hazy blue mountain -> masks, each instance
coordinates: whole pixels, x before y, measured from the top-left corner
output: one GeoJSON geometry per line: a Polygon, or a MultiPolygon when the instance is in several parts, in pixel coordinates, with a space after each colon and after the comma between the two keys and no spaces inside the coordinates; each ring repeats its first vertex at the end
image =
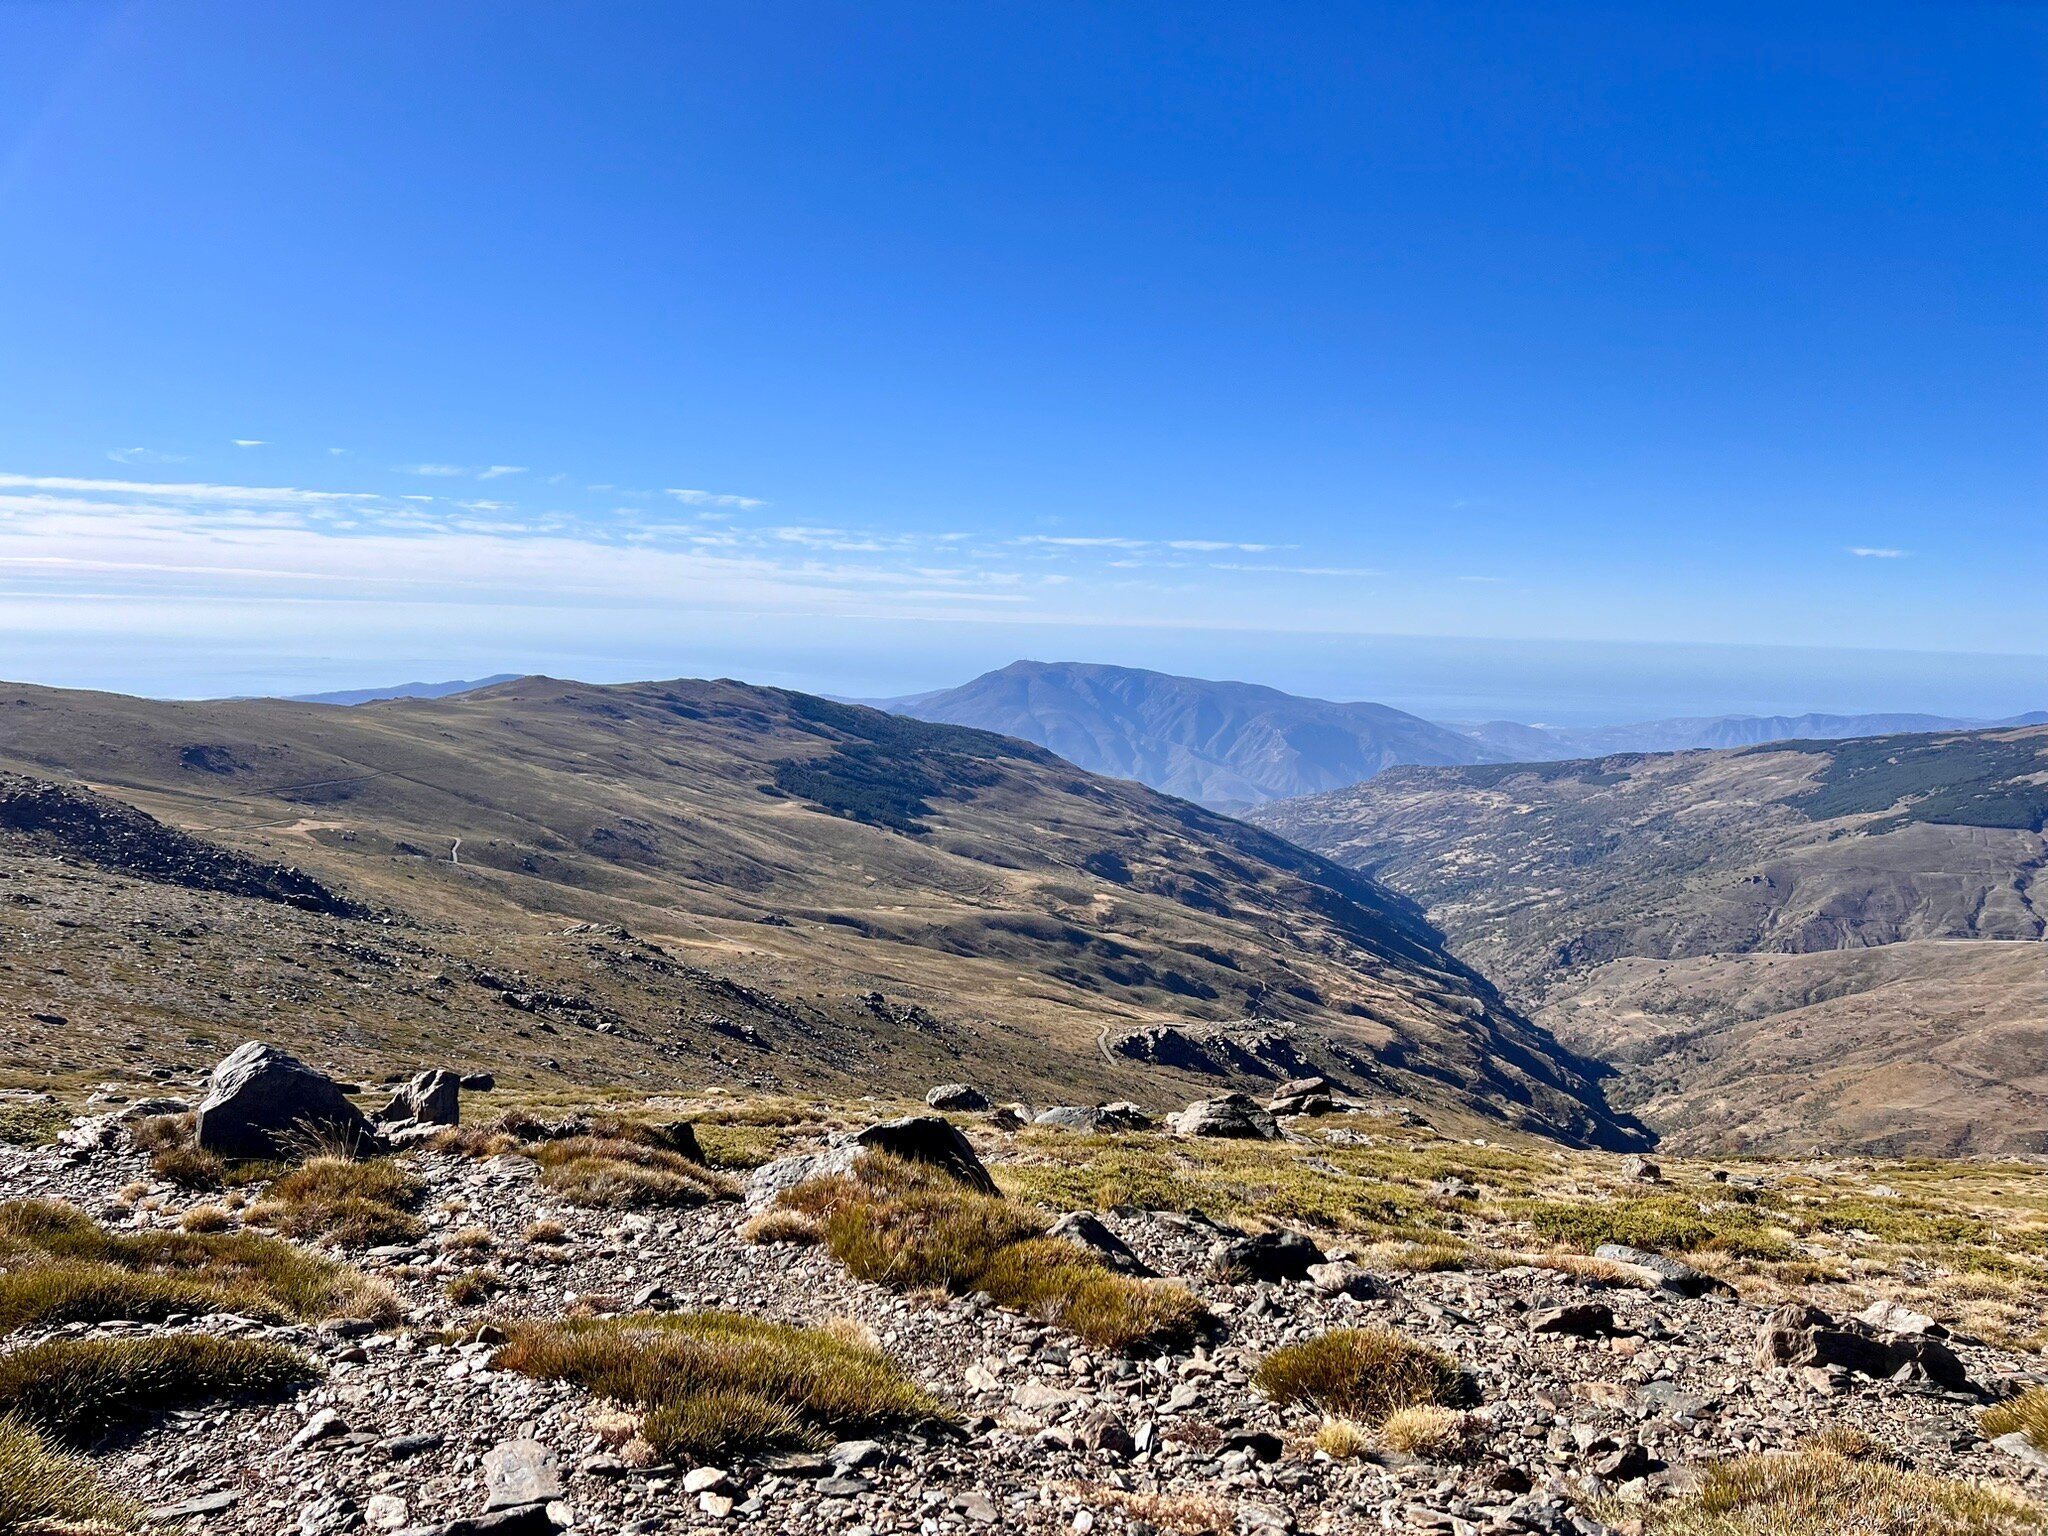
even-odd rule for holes
{"type": "Polygon", "coordinates": [[[2019,727],[2048,723],[2048,712],[2039,711],[1998,720],[1973,720],[1914,713],[1838,715],[1809,713],[1796,716],[1730,716],[1683,718],[1586,728],[1534,726],[1504,721],[1455,725],[1451,728],[1492,750],[1523,761],[1557,761],[1631,753],[1735,748],[1785,740],[1833,740],[1945,731],[2019,727]]]}
{"type": "Polygon", "coordinates": [[[410,698],[431,699],[449,697],[517,679],[519,674],[505,673],[472,680],[447,681],[434,683],[412,682],[378,688],[369,688],[290,696],[289,701],[347,706],[392,699],[410,698]]]}
{"type": "Polygon", "coordinates": [[[973,726],[1032,741],[1093,772],[1124,778],[1215,807],[1231,808],[1351,786],[1397,764],[1448,765],[1503,761],[1510,756],[1417,716],[1382,705],[1303,698],[1251,683],[1202,680],[1109,665],[1020,661],[952,689],[877,703],[898,713],[938,723],[973,726]]]}

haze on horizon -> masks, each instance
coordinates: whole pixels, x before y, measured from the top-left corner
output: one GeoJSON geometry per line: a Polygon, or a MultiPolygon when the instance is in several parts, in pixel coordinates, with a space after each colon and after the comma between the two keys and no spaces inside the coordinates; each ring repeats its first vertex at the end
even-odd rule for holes
{"type": "Polygon", "coordinates": [[[1837,4],[1713,16],[1577,3],[1519,15],[1476,4],[1402,4],[1346,16],[1304,8],[1072,6],[1050,27],[1037,8],[597,5],[408,6],[84,1],[0,9],[0,379],[0,675],[164,695],[280,693],[537,670],[595,680],[722,674],[855,697],[938,689],[1023,656],[1122,663],[1456,717],[1600,723],[1684,714],[1908,711],[1995,718],[2048,704],[2042,356],[2048,20],[2036,7],[1837,4]]]}

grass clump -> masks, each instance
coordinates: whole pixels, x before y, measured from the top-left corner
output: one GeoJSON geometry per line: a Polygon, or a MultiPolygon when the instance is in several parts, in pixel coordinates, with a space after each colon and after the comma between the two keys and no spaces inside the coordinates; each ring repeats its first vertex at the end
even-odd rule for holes
{"type": "Polygon", "coordinates": [[[640,1434],[662,1460],[685,1461],[774,1446],[818,1446],[835,1437],[883,1431],[946,1415],[944,1408],[879,1350],[824,1332],[722,1312],[520,1323],[492,1363],[541,1380],[570,1382],[595,1395],[635,1408],[645,1416],[640,1434]]]}
{"type": "Polygon", "coordinates": [[[356,1249],[415,1241],[426,1231],[423,1221],[412,1212],[422,1196],[421,1184],[399,1164],[380,1159],[358,1161],[339,1154],[318,1155],[273,1181],[261,1202],[250,1210],[248,1219],[302,1241],[330,1241],[343,1248],[356,1249]]]}
{"type": "Polygon", "coordinates": [[[2030,1536],[2048,1527],[2041,1509],[2012,1492],[1903,1469],[1849,1447],[1813,1443],[1790,1455],[1746,1455],[1709,1465],[1695,1491],[1671,1503],[1640,1511],[1646,1536],[2030,1536]]]}
{"type": "Polygon", "coordinates": [[[57,1438],[82,1442],[113,1426],[159,1412],[240,1396],[275,1396],[319,1379],[319,1368],[303,1354],[276,1343],[190,1334],[134,1339],[94,1340],[50,1340],[0,1357],[0,1415],[11,1415],[57,1438]]]}
{"type": "Polygon", "coordinates": [[[89,1524],[120,1529],[139,1524],[141,1508],[109,1490],[88,1461],[53,1444],[31,1425],[16,1417],[0,1417],[0,1531],[14,1533],[49,1524],[89,1524]]]}
{"type": "Polygon", "coordinates": [[[1351,1460],[1365,1455],[1374,1449],[1376,1441],[1371,1429],[1353,1420],[1339,1416],[1327,1416],[1320,1424],[1313,1441],[1316,1448],[1334,1460],[1351,1460]]]}
{"type": "Polygon", "coordinates": [[[1388,1450],[1430,1461],[1445,1462],[1465,1460],[1474,1449],[1473,1421],[1468,1414],[1434,1403],[1423,1403],[1395,1409],[1379,1427],[1380,1440],[1388,1450]]]}
{"type": "Polygon", "coordinates": [[[811,1219],[831,1254],[856,1277],[902,1290],[940,1289],[957,1295],[985,1291],[998,1303],[1063,1326],[1099,1348],[1177,1345],[1194,1336],[1207,1321],[1206,1308],[1182,1286],[1133,1279],[1110,1270],[1093,1251],[1077,1243],[1048,1237],[1042,1218],[1024,1207],[974,1191],[940,1171],[881,1156],[869,1156],[853,1175],[815,1181],[784,1193],[779,1209],[811,1219]]]}
{"type": "Polygon", "coordinates": [[[2048,1388],[2037,1386],[2014,1398],[1986,1409],[1980,1417],[1981,1428],[1987,1437],[1994,1438],[2017,1432],[2025,1435],[2030,1443],[2039,1449],[2048,1450],[2048,1388]]]}
{"type": "Polygon", "coordinates": [[[644,1136],[592,1134],[540,1143],[523,1149],[541,1165],[541,1185],[574,1204],[603,1208],[692,1207],[739,1196],[738,1182],[644,1136]]]}
{"type": "Polygon", "coordinates": [[[1383,1426],[1396,1411],[1421,1405],[1457,1407],[1468,1395],[1457,1364],[1444,1354],[1411,1341],[1389,1328],[1340,1329],[1273,1351],[1260,1362],[1254,1374],[1254,1384],[1277,1404],[1301,1406],[1374,1426],[1383,1426]]]}
{"type": "Polygon", "coordinates": [[[563,1222],[549,1218],[532,1221],[523,1229],[522,1236],[525,1243],[537,1245],[558,1245],[568,1242],[571,1233],[563,1222]]]}
{"type": "Polygon", "coordinates": [[[507,1283],[503,1274],[493,1267],[484,1267],[457,1275],[449,1280],[444,1288],[444,1294],[450,1302],[458,1306],[469,1306],[483,1303],[506,1289],[507,1283]]]}
{"type": "Polygon", "coordinates": [[[179,1313],[231,1312],[270,1322],[310,1321],[341,1315],[388,1322],[398,1314],[397,1301],[388,1288],[337,1262],[253,1232],[110,1232],[75,1207],[57,1201],[27,1200],[0,1204],[0,1264],[0,1333],[28,1327],[120,1319],[159,1321],[179,1313]]]}
{"type": "Polygon", "coordinates": [[[69,1124],[72,1116],[60,1103],[9,1102],[0,1105],[0,1142],[31,1147],[50,1145],[69,1124]]]}
{"type": "Polygon", "coordinates": [[[741,1229],[741,1235],[748,1242],[759,1245],[776,1244],[805,1245],[817,1243],[822,1236],[818,1222],[799,1211],[778,1208],[766,1211],[748,1221],[741,1229]]]}

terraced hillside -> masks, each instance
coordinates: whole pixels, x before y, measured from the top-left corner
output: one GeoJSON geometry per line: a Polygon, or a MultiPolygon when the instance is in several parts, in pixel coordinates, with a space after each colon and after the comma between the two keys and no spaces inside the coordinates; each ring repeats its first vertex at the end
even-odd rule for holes
{"type": "Polygon", "coordinates": [[[0,769],[77,782],[265,866],[289,866],[363,915],[326,914],[174,881],[36,838],[0,839],[0,996],[22,1021],[3,1058],[17,1078],[84,1070],[109,1048],[162,1063],[261,1033],[358,1072],[436,1052],[537,1085],[827,1081],[884,1086],[943,1077],[962,1061],[1004,1092],[1184,1098],[1188,1074],[1105,1049],[1119,1030],[1250,1021],[1276,1071],[1324,1069],[1356,1087],[1580,1140],[1626,1141],[1589,1068],[1505,1006],[1402,898],[1268,834],[1128,783],[1096,778],[1019,741],[736,683],[675,682],[607,688],[530,678],[457,697],[334,708],[272,701],[187,704],[19,687],[0,690],[0,769]]]}
{"type": "Polygon", "coordinates": [[[2034,1149],[2048,1144],[2048,1015],[2043,1002],[2048,904],[2039,881],[2048,857],[2048,730],[2034,729],[1779,744],[1745,751],[1614,757],[1557,764],[1397,770],[1354,789],[1261,809],[1258,822],[1413,896],[1464,957],[1568,1041],[1622,1069],[1616,1095],[1684,1145],[1734,1141],[1773,1148],[1844,1143],[1901,1150],[2034,1149]]]}

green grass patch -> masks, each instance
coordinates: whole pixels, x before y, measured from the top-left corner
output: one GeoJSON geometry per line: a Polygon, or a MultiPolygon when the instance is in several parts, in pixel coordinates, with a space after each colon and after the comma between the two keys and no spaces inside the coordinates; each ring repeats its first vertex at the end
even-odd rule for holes
{"type": "Polygon", "coordinates": [[[110,1427],[165,1411],[242,1396],[276,1396],[318,1380],[321,1370],[303,1354],[275,1343],[192,1334],[133,1339],[48,1341],[0,1356],[0,1415],[12,1415],[54,1437],[75,1442],[87,1441],[110,1427]]]}
{"type": "Polygon", "coordinates": [[[29,1147],[49,1145],[70,1124],[71,1115],[62,1105],[24,1102],[0,1103],[0,1142],[29,1147]]]}
{"type": "Polygon", "coordinates": [[[30,1424],[13,1417],[0,1418],[0,1532],[22,1532],[45,1524],[90,1525],[123,1529],[139,1526],[142,1511],[137,1504],[114,1493],[104,1484],[89,1461],[54,1444],[30,1424]]]}
{"type": "Polygon", "coordinates": [[[815,1181],[784,1193],[778,1208],[813,1217],[829,1252],[856,1277],[902,1290],[941,1289],[957,1295],[986,1290],[998,1303],[1067,1328],[1098,1347],[1117,1349],[1178,1344],[1194,1337],[1209,1317],[1199,1300],[1180,1285],[1132,1279],[1110,1270],[1090,1248],[1047,1236],[1044,1218],[1027,1207],[971,1190],[937,1170],[871,1155],[853,1176],[815,1181]]]}
{"type": "Polygon", "coordinates": [[[494,1366],[543,1380],[569,1382],[594,1395],[633,1407],[645,1415],[641,1434],[664,1461],[699,1462],[735,1452],[790,1446],[818,1447],[836,1438],[876,1433],[946,1416],[946,1410],[879,1350],[823,1332],[728,1313],[710,1312],[514,1324],[510,1341],[494,1356],[494,1366]]]}
{"type": "Polygon", "coordinates": [[[588,1135],[538,1143],[523,1150],[541,1164],[540,1183],[571,1203],[598,1208],[691,1207],[737,1197],[741,1189],[735,1180],[648,1138],[619,1135],[588,1135]]]}
{"type": "Polygon", "coordinates": [[[1336,1330],[1274,1351],[1260,1361],[1253,1375],[1254,1385],[1282,1406],[1303,1406],[1324,1414],[1376,1426],[1398,1410],[1424,1405],[1455,1407],[1466,1401],[1467,1388],[1455,1360],[1386,1328],[1336,1330]]]}
{"type": "Polygon", "coordinates": [[[1768,1225],[1757,1212],[1746,1207],[1712,1210],[1679,1195],[1666,1195],[1610,1201],[1515,1201],[1508,1210],[1527,1221],[1540,1237],[1587,1252],[1602,1244],[1617,1243],[1661,1253],[1708,1251],[1761,1260],[1781,1260],[1796,1257],[1796,1250],[1787,1236],[1768,1225]]]}
{"type": "Polygon", "coordinates": [[[0,1331],[117,1319],[157,1321],[179,1313],[230,1312],[275,1322],[349,1316],[388,1322],[397,1315],[397,1303],[389,1289],[345,1265],[257,1233],[110,1232],[75,1207],[57,1201],[16,1201],[0,1205],[0,1264],[0,1331]]]}

